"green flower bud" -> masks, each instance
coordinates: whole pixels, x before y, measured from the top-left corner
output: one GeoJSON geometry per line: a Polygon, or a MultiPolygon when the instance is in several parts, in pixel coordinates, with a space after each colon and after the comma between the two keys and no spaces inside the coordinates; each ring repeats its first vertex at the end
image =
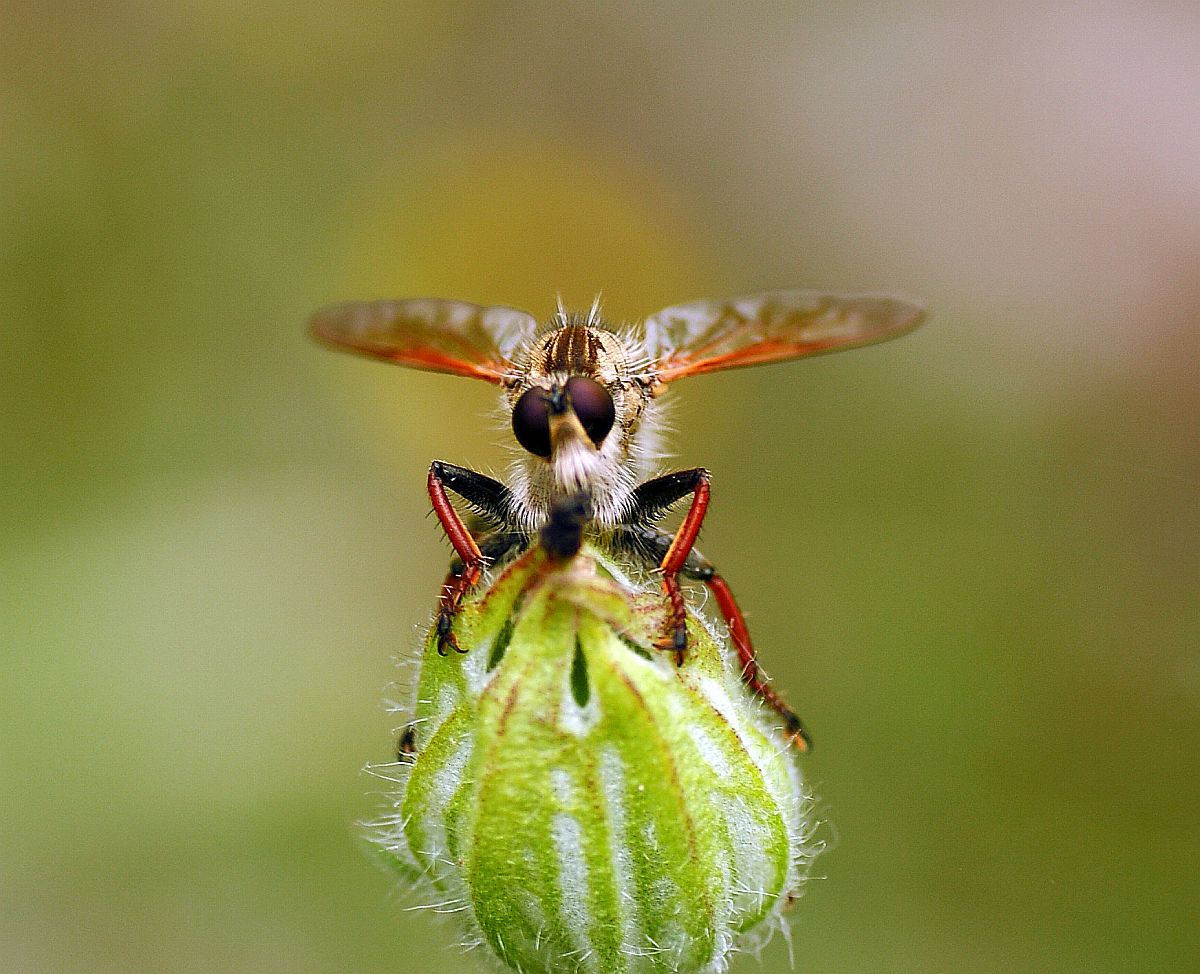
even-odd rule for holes
{"type": "Polygon", "coordinates": [[[688,618],[689,646],[683,666],[652,646],[666,621],[661,593],[630,581],[603,555],[587,546],[573,559],[557,563],[536,547],[464,602],[454,627],[462,652],[438,656],[434,636],[426,642],[411,732],[406,737],[389,814],[368,829],[387,861],[406,877],[435,889],[434,910],[459,913],[477,942],[509,967],[526,974],[721,971],[732,949],[760,944],[797,892],[815,847],[806,845],[808,798],[790,749],[743,683],[725,641],[695,613],[688,618]]]}

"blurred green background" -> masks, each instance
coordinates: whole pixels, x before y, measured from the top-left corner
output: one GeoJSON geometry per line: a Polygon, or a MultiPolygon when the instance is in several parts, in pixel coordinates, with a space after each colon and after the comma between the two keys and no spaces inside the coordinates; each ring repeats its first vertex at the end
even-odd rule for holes
{"type": "MultiPolygon", "coordinates": [[[[906,290],[931,305],[928,326],[897,343],[806,362],[689,380],[672,391],[675,463],[711,467],[715,494],[703,545],[739,593],[766,665],[812,728],[819,747],[806,762],[831,846],[793,919],[797,971],[1193,971],[1199,969],[1200,537],[1200,9],[1188,2],[753,5],[665,2],[652,5],[208,2],[11,3],[0,14],[0,631],[4,662],[0,709],[0,967],[7,972],[414,972],[478,968],[451,948],[458,931],[413,912],[354,844],[351,824],[379,803],[362,764],[388,758],[395,723],[379,700],[431,608],[448,552],[427,512],[422,477],[432,457],[503,470],[490,388],[329,354],[307,341],[302,322],[317,305],[349,297],[437,295],[551,311],[555,293],[580,306],[602,289],[611,317],[635,319],[673,302],[784,286],[906,290]]],[[[765,950],[762,971],[788,970],[785,943],[765,950]]]]}

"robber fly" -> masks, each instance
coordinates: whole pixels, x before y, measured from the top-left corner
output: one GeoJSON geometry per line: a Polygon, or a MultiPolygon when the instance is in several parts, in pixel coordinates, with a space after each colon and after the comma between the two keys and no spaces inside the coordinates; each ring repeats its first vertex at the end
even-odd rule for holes
{"type": "Polygon", "coordinates": [[[679,577],[700,581],[710,590],[725,622],[749,688],[778,713],[791,740],[803,751],[811,745],[798,717],[769,686],[758,666],[744,618],[726,582],[694,546],[709,502],[709,473],[700,467],[646,479],[657,436],[656,398],[674,380],[717,370],[786,360],[883,341],[913,329],[925,315],[920,305],[884,295],[842,295],[783,289],[721,302],[702,301],[670,307],[647,318],[640,329],[612,328],[601,319],[598,300],[586,315],[568,313],[561,307],[544,328],[526,311],[436,299],[341,303],[319,311],[310,322],[316,337],[337,347],[421,369],[479,379],[500,386],[515,438],[523,450],[506,485],[480,473],[438,460],[431,465],[426,485],[435,512],[457,555],[440,596],[436,628],[438,653],[460,649],[453,630],[456,611],[487,565],[525,549],[574,498],[588,539],[614,555],[657,571],[669,611],[659,645],[682,661],[687,647],[686,608],[679,577]],[[657,527],[669,508],[690,495],[690,507],[673,535],[657,527]],[[475,515],[470,529],[449,501],[448,491],[463,499],[475,515]]]}

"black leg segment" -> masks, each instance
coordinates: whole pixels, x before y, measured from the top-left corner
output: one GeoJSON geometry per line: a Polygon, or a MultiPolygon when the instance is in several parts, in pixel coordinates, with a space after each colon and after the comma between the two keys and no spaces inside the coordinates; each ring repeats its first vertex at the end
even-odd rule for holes
{"type": "Polygon", "coordinates": [[[431,471],[438,479],[443,487],[463,498],[475,513],[496,522],[500,526],[511,526],[513,522],[511,493],[507,487],[495,479],[463,467],[441,461],[434,461],[431,465],[431,471]]]}

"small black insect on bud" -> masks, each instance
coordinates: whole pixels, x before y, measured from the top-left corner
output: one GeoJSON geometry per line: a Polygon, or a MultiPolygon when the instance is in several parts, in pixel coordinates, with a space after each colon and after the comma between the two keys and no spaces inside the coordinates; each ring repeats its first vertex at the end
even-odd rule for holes
{"type": "Polygon", "coordinates": [[[411,760],[417,751],[414,726],[410,725],[405,728],[400,737],[397,746],[397,760],[402,763],[411,760]]]}
{"type": "Polygon", "coordinates": [[[589,496],[584,493],[579,493],[557,500],[553,503],[548,520],[540,531],[540,540],[543,547],[551,557],[562,560],[571,558],[578,553],[582,544],[583,530],[592,517],[592,510],[589,496]]]}

